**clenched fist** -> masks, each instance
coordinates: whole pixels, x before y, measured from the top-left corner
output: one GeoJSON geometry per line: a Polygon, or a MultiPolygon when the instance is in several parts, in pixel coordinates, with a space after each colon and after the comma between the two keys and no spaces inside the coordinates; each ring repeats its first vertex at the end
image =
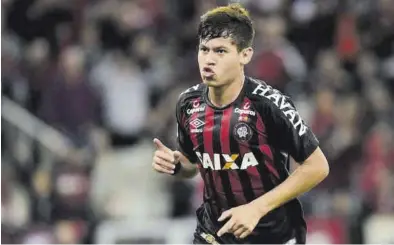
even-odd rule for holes
{"type": "Polygon", "coordinates": [[[155,138],[153,141],[156,146],[156,150],[154,154],[153,159],[152,165],[153,169],[160,173],[174,174],[174,171],[178,163],[179,165],[180,163],[179,159],[182,154],[178,151],[173,151],[169,148],[164,145],[161,141],[155,138]]]}

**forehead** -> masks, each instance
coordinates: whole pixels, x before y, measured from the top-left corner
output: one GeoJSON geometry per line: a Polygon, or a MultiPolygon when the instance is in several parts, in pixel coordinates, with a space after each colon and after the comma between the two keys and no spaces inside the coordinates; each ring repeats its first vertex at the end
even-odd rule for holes
{"type": "Polygon", "coordinates": [[[220,47],[236,48],[235,42],[232,38],[228,37],[229,38],[218,37],[220,38],[215,38],[207,40],[200,40],[200,45],[203,45],[210,48],[220,47]]]}

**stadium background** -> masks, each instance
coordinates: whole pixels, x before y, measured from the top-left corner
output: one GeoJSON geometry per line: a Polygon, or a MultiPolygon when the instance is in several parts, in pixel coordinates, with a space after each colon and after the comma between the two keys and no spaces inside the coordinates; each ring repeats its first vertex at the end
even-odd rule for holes
{"type": "MultiPolygon", "coordinates": [[[[1,190],[2,220],[1,238],[3,243],[175,243],[190,242],[194,226],[194,210],[201,202],[201,178],[183,182],[151,171],[152,138],[156,136],[172,147],[175,139],[174,107],[179,93],[189,86],[200,82],[196,57],[196,27],[200,16],[205,10],[228,1],[196,0],[2,0],[2,48],[1,52],[2,118],[1,190]]],[[[247,0],[241,2],[251,10],[257,32],[253,62],[247,68],[247,74],[264,80],[292,97],[305,121],[313,128],[331,165],[331,174],[320,186],[301,197],[309,225],[308,243],[394,243],[394,51],[394,2],[390,0],[247,0]]]]}

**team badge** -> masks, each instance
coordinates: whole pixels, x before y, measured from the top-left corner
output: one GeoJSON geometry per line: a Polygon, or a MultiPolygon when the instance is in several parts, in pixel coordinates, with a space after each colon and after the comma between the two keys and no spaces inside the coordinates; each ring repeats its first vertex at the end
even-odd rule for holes
{"type": "Polygon", "coordinates": [[[249,125],[243,122],[238,122],[234,127],[234,135],[237,140],[243,142],[249,141],[251,139],[252,135],[253,134],[251,129],[249,125]]]}

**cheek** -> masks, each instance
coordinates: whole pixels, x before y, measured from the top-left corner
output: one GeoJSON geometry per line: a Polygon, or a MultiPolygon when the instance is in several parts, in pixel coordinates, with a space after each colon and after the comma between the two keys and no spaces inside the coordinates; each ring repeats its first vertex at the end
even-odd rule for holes
{"type": "Polygon", "coordinates": [[[233,59],[230,59],[226,61],[225,66],[223,70],[224,70],[224,73],[229,74],[233,74],[238,72],[239,70],[239,63],[237,63],[235,58],[231,58],[233,59]]]}
{"type": "Polygon", "coordinates": [[[202,52],[198,52],[197,55],[197,59],[199,64],[203,64],[206,60],[206,54],[205,56],[202,52]]]}

